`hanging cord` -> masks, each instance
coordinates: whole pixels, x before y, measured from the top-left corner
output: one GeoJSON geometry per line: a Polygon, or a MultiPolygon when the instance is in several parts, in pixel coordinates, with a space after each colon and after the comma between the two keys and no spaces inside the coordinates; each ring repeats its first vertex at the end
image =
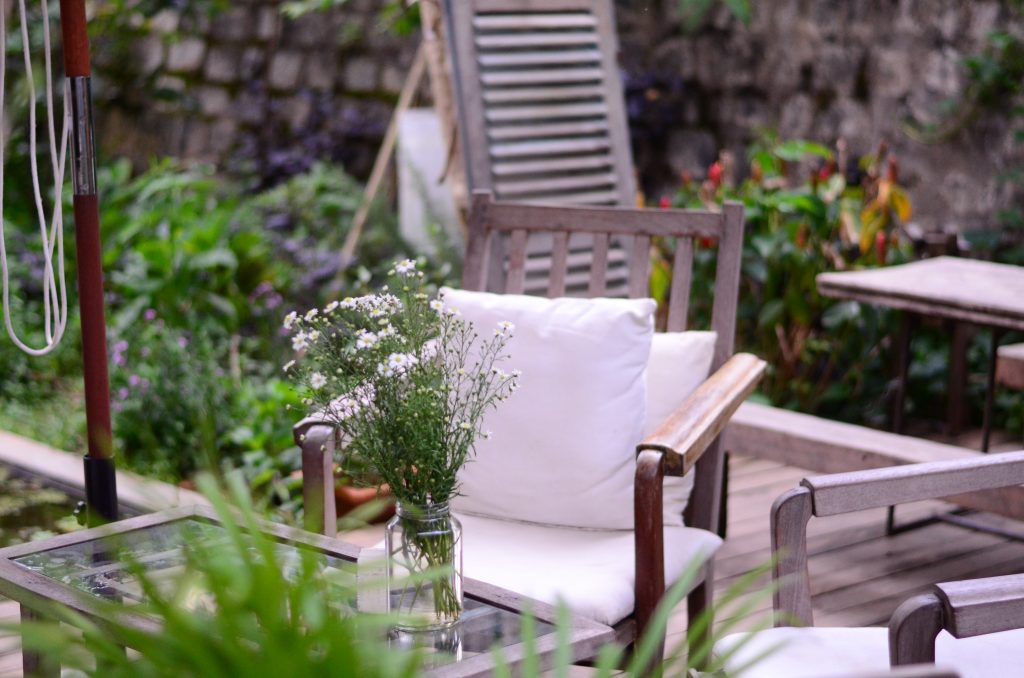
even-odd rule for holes
{"type": "MultiPolygon", "coordinates": [[[[34,80],[25,0],[18,0],[24,61],[29,91],[30,164],[34,199],[44,254],[43,290],[45,347],[34,348],[27,345],[16,335],[11,318],[9,273],[4,230],[3,202],[4,198],[6,136],[0,123],[0,266],[2,277],[3,314],[6,331],[15,345],[29,355],[42,356],[52,351],[62,339],[67,325],[67,296],[64,253],[63,212],[63,195],[66,155],[70,126],[70,98],[65,87],[63,107],[64,114],[58,152],[53,99],[50,24],[47,0],[40,0],[43,20],[47,123],[51,166],[54,184],[54,199],[51,217],[47,220],[40,183],[37,156],[37,138],[36,93],[34,80]],[[53,263],[55,249],[57,258],[57,270],[55,274],[53,263]],[[48,220],[51,227],[47,233],[48,220]]],[[[6,62],[6,13],[0,10],[0,113],[5,110],[6,62]]]]}

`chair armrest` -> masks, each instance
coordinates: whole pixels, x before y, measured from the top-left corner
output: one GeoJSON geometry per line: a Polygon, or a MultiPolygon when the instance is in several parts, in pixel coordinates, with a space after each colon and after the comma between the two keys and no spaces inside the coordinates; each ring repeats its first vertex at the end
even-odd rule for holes
{"type": "Polygon", "coordinates": [[[968,459],[914,464],[809,477],[800,483],[811,491],[814,516],[825,516],[924,500],[945,498],[957,495],[1024,484],[1024,450],[968,459]]]}
{"type": "Polygon", "coordinates": [[[935,640],[943,629],[956,638],[964,638],[1024,628],[1024,575],[1010,575],[936,584],[930,593],[918,595],[906,601],[896,610],[889,624],[889,638],[890,660],[893,665],[933,662],[935,657],[935,640]]]}
{"type": "Polygon", "coordinates": [[[1020,628],[1024,628],[1024,574],[1010,575],[937,584],[934,588],[937,596],[944,606],[946,621],[944,626],[956,639],[1020,628]]]}
{"type": "Polygon", "coordinates": [[[302,420],[293,427],[293,436],[302,453],[302,460],[304,512],[304,529],[331,537],[336,535],[337,518],[335,501],[333,464],[336,445],[335,428],[326,422],[322,416],[314,414],[302,420]]]}
{"type": "Polygon", "coordinates": [[[766,365],[764,361],[750,354],[741,353],[734,356],[694,391],[673,414],[668,417],[651,436],[641,442],[637,449],[638,454],[646,450],[658,451],[664,455],[664,475],[682,476],[691,469],[700,457],[721,432],[742,402],[750,395],[763,375],[766,365]]]}
{"type": "Polygon", "coordinates": [[[773,560],[773,578],[777,585],[774,597],[777,625],[800,624],[813,625],[807,564],[806,527],[812,516],[827,516],[867,509],[885,507],[916,501],[945,498],[968,493],[1024,484],[1024,451],[986,455],[968,459],[914,464],[810,477],[803,480],[800,486],[781,495],[772,506],[771,531],[773,560]]]}

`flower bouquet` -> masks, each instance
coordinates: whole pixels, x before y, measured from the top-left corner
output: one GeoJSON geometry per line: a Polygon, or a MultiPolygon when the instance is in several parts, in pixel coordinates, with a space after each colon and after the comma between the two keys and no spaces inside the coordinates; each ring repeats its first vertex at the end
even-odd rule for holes
{"type": "Polygon", "coordinates": [[[344,470],[367,484],[387,483],[398,504],[387,530],[389,608],[403,614],[403,623],[418,628],[444,627],[457,621],[462,609],[461,562],[461,527],[449,510],[449,502],[458,492],[458,472],[472,455],[476,438],[490,436],[481,427],[484,414],[516,390],[518,373],[504,371],[500,365],[508,358],[505,349],[515,327],[505,322],[483,336],[441,299],[431,299],[424,289],[423,274],[410,259],[397,263],[389,273],[392,285],[383,287],[379,293],[332,302],[324,308],[287,316],[284,324],[300,357],[285,366],[305,391],[305,402],[338,430],[344,470]]]}

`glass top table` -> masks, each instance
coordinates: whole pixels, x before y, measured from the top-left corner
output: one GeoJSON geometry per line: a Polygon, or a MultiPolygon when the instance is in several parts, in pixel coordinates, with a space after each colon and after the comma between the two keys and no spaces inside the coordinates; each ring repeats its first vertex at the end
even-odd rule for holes
{"type": "MultiPolygon", "coordinates": [[[[113,600],[128,607],[144,602],[144,595],[134,572],[143,567],[149,581],[172,581],[185,565],[185,544],[200,543],[214,547],[230,537],[212,510],[200,506],[164,511],[58,537],[0,549],[0,594],[20,602],[24,613],[42,601],[57,602],[95,619],[102,603],[113,600]]],[[[426,664],[433,675],[450,677],[488,675],[493,667],[492,649],[499,648],[510,667],[520,662],[524,648],[522,633],[523,610],[529,609],[534,621],[534,648],[542,658],[556,651],[555,610],[550,606],[486,584],[469,579],[465,580],[466,606],[458,625],[441,632],[390,635],[387,642],[394,647],[426,649],[426,664]]],[[[344,590],[354,592],[359,548],[345,542],[271,523],[262,523],[260,529],[276,543],[276,558],[286,577],[302,568],[303,560],[313,553],[323,574],[333,582],[352,584],[344,590]]],[[[601,645],[613,639],[613,629],[590,620],[574,620],[568,634],[574,659],[592,657],[601,645]]],[[[212,602],[199,594],[188,602],[198,609],[212,609],[212,602]]],[[[159,629],[157,620],[139,615],[139,627],[159,629]]],[[[38,659],[27,652],[24,657],[26,668],[39,668],[38,659]]],[[[353,613],[360,607],[354,595],[341,613],[353,613]]]]}

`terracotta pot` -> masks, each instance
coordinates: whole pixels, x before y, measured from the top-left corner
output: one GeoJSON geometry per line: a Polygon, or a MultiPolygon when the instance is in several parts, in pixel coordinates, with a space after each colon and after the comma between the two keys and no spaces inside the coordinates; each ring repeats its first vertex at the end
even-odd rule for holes
{"type": "MultiPolygon", "coordinates": [[[[378,498],[390,498],[389,488],[385,485],[378,488],[356,487],[344,484],[336,484],[335,489],[336,510],[339,517],[345,515],[354,509],[378,498]]],[[[390,503],[372,518],[371,522],[384,522],[394,515],[394,504],[390,503]]]]}

